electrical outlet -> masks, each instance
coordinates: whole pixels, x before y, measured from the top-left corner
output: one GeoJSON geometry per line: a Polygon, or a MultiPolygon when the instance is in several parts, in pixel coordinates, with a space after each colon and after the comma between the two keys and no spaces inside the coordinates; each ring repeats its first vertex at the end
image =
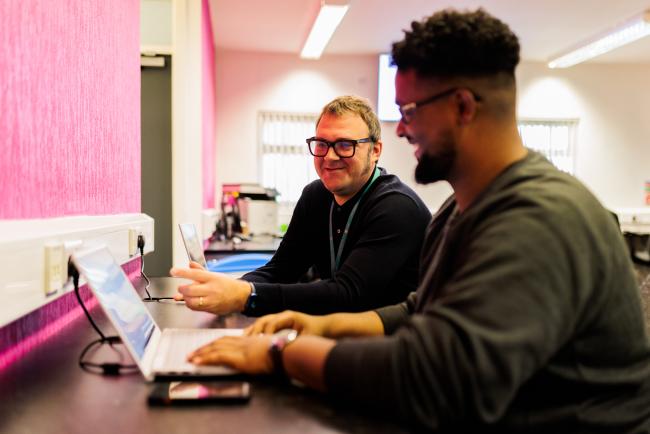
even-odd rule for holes
{"type": "Polygon", "coordinates": [[[67,268],[63,267],[64,248],[63,243],[53,242],[45,245],[44,254],[44,287],[45,295],[51,295],[62,289],[67,276],[67,268]]]}
{"type": "Polygon", "coordinates": [[[138,250],[137,244],[137,240],[139,232],[139,230],[137,229],[129,229],[128,234],[128,251],[129,257],[132,257],[136,255],[138,250]]]}

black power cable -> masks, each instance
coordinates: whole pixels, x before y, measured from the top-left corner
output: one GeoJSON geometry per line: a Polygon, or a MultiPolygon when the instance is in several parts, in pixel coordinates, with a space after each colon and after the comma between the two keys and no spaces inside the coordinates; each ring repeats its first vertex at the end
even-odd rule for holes
{"type": "Polygon", "coordinates": [[[110,362],[104,363],[95,363],[84,360],[85,355],[93,348],[98,348],[103,344],[108,343],[113,348],[113,343],[121,343],[119,336],[110,336],[104,340],[100,339],[97,339],[88,344],[83,350],[79,358],[79,365],[84,371],[96,374],[115,376],[123,374],[130,374],[139,372],[137,365],[131,364],[126,365],[121,363],[110,362]]]}
{"type": "Polygon", "coordinates": [[[148,302],[159,302],[163,300],[174,300],[174,297],[152,297],[148,290],[151,282],[144,272],[144,253],[145,241],[143,235],[138,235],[137,242],[137,246],[140,252],[141,262],[141,275],[147,283],[144,289],[147,297],[143,298],[143,301],[148,302]]]}
{"type": "MultiPolygon", "coordinates": [[[[90,315],[80,295],[79,288],[79,272],[75,266],[69,258],[68,263],[68,278],[72,277],[74,287],[74,291],[79,304],[84,312],[87,318],[91,325],[99,335],[100,337],[99,341],[103,342],[109,340],[102,332],[96,324],[90,315]]],[[[116,339],[120,337],[115,336],[116,339]]]]}
{"type": "Polygon", "coordinates": [[[85,355],[89,352],[91,348],[97,348],[104,344],[108,344],[112,349],[114,344],[122,343],[120,336],[108,336],[104,335],[90,315],[80,295],[79,284],[79,272],[70,259],[68,262],[68,278],[72,277],[75,295],[87,318],[91,325],[99,335],[101,337],[93,341],[84,348],[79,356],[78,363],[81,368],[87,372],[104,375],[114,375],[129,374],[138,372],[138,368],[136,364],[108,363],[95,363],[84,360],[85,355]]]}

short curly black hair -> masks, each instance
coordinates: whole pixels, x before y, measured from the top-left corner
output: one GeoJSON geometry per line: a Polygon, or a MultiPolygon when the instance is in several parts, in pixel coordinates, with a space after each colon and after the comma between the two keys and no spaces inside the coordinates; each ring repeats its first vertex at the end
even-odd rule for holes
{"type": "Polygon", "coordinates": [[[392,45],[392,62],[401,70],[412,69],[422,76],[436,76],[441,77],[462,76],[477,77],[506,72],[514,77],[514,71],[519,61],[520,46],[517,37],[506,24],[480,8],[471,12],[462,12],[452,9],[446,9],[438,12],[420,22],[412,22],[410,31],[405,30],[404,39],[392,45]]]}

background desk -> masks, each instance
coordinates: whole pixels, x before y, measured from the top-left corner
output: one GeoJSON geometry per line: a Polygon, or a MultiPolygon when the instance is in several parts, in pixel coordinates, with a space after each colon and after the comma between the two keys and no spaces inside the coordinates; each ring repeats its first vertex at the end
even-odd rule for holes
{"type": "MultiPolygon", "coordinates": [[[[149,407],[145,401],[152,386],[144,382],[140,374],[115,377],[107,377],[83,372],[77,365],[78,356],[85,345],[97,337],[85,317],[81,317],[54,336],[0,373],[0,434],[59,434],[190,433],[194,434],[209,433],[387,433],[406,432],[406,430],[376,414],[364,413],[312,391],[299,388],[273,379],[251,378],[252,398],[249,404],[239,406],[149,407]]],[[[248,324],[251,320],[240,315],[231,315],[217,318],[212,315],[190,311],[182,305],[146,303],[160,327],[240,327],[248,324]]],[[[173,294],[179,281],[172,278],[153,278],[150,293],[160,296],[173,294]]],[[[106,333],[113,334],[107,320],[97,306],[91,312],[106,333]]]]}
{"type": "Polygon", "coordinates": [[[243,241],[237,245],[231,241],[217,241],[211,242],[205,250],[205,254],[207,259],[213,258],[218,259],[217,256],[221,255],[220,257],[226,254],[247,253],[274,253],[277,249],[282,239],[269,236],[261,236],[259,237],[255,237],[249,241],[243,241]]]}

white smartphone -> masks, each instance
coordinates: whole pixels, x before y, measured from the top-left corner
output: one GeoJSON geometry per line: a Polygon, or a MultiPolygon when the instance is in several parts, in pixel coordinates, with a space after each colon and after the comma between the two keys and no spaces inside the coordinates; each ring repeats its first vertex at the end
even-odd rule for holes
{"type": "Polygon", "coordinates": [[[192,223],[180,223],[179,227],[188,256],[190,260],[198,263],[206,269],[207,265],[201,241],[199,238],[195,225],[192,223]]]}

